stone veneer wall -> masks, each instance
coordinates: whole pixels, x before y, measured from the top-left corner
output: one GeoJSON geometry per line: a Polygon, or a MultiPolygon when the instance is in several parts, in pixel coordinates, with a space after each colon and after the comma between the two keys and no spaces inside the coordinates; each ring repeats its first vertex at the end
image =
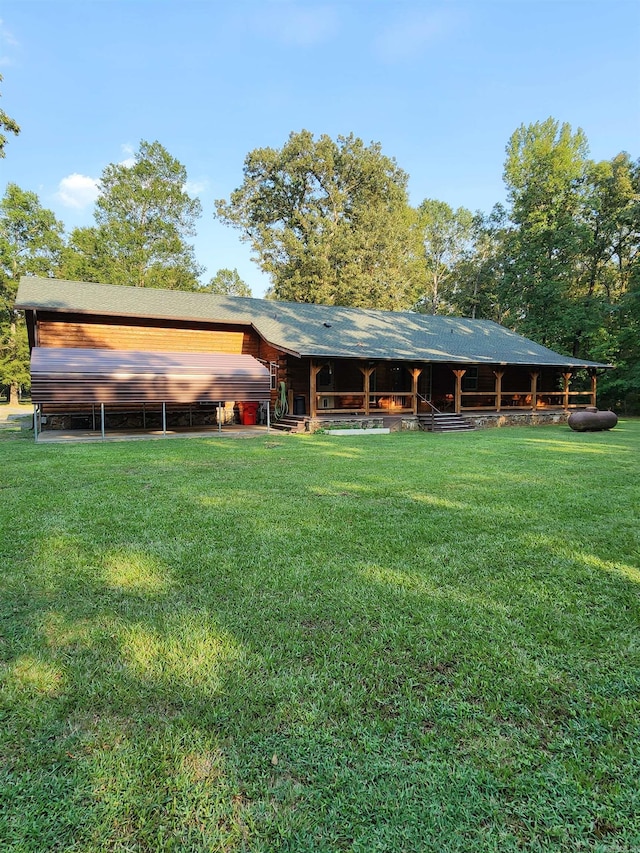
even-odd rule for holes
{"type": "MultiPolygon", "coordinates": [[[[523,426],[557,424],[566,424],[569,412],[562,410],[505,412],[498,413],[490,412],[471,414],[466,413],[462,416],[477,429],[511,426],[523,426]]],[[[351,429],[358,428],[379,428],[384,426],[384,418],[379,416],[375,417],[361,417],[355,416],[351,418],[340,417],[333,419],[327,417],[306,421],[305,429],[310,432],[314,432],[320,429],[345,428],[351,429]]],[[[392,431],[416,431],[420,429],[419,419],[413,416],[405,416],[398,420],[398,424],[395,428],[391,427],[392,431]]]]}
{"type": "MultiPolygon", "coordinates": [[[[477,429],[524,425],[566,424],[569,412],[560,410],[538,411],[464,414],[464,418],[477,429]]],[[[384,428],[384,416],[323,418],[305,421],[305,431],[314,432],[320,429],[361,429],[384,428]]],[[[215,409],[200,409],[194,406],[190,417],[188,411],[167,411],[167,429],[217,425],[217,413],[215,409]]],[[[90,429],[92,424],[91,414],[86,413],[81,415],[49,414],[41,427],[46,430],[90,429]]],[[[105,429],[134,430],[143,428],[142,411],[105,412],[105,429]]],[[[416,431],[421,428],[417,417],[406,415],[390,426],[391,431],[416,431]]],[[[222,409],[222,425],[242,422],[237,409],[233,403],[227,403],[222,409]]],[[[160,429],[162,422],[161,411],[147,411],[146,420],[147,429],[160,429]]],[[[96,428],[100,430],[100,409],[96,406],[96,428]]]]}
{"type": "MultiPolygon", "coordinates": [[[[144,416],[141,409],[126,411],[111,411],[105,408],[105,430],[157,430],[162,428],[162,412],[154,405],[144,416]]],[[[198,407],[194,405],[191,411],[187,410],[168,409],[166,416],[167,429],[213,426],[217,424],[217,407],[198,407]]],[[[91,430],[93,426],[93,415],[88,411],[71,414],[67,413],[45,414],[42,420],[42,430],[91,430]]],[[[221,410],[221,421],[223,425],[241,422],[233,403],[226,403],[221,410]]],[[[95,421],[96,430],[100,430],[101,426],[100,406],[96,404],[95,421]]]]}
{"type": "Polygon", "coordinates": [[[320,419],[310,419],[305,422],[305,429],[310,432],[315,432],[321,429],[359,429],[384,428],[384,417],[355,417],[338,417],[334,419],[328,417],[323,417],[320,419]]]}
{"type": "Polygon", "coordinates": [[[464,414],[464,418],[478,428],[491,428],[509,426],[523,426],[557,424],[566,424],[569,412],[562,410],[556,410],[550,411],[539,410],[524,412],[512,412],[464,414]]]}

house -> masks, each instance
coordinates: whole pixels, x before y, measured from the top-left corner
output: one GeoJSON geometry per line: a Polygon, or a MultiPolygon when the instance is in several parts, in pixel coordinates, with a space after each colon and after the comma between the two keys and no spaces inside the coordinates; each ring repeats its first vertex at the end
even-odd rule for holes
{"type": "Polygon", "coordinates": [[[174,424],[203,425],[243,415],[243,405],[261,403],[270,414],[283,388],[291,411],[312,421],[322,417],[392,415],[416,420],[434,412],[450,412],[467,417],[511,412],[541,419],[545,412],[567,413],[573,408],[595,404],[597,373],[610,365],[563,356],[491,321],[274,301],[261,299],[22,277],[15,306],[25,311],[31,352],[32,400],[49,425],[96,425],[96,412],[116,425],[127,415],[127,427],[174,424]]]}

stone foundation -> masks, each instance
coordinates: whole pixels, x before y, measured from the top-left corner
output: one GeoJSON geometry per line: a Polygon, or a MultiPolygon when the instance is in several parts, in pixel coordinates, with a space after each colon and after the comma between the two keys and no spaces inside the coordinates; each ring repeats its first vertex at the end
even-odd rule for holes
{"type": "Polygon", "coordinates": [[[418,431],[420,428],[419,420],[415,417],[411,416],[412,417],[403,417],[401,420],[401,425],[400,427],[402,431],[418,431]]]}
{"type": "Polygon", "coordinates": [[[337,417],[333,419],[328,417],[324,417],[320,419],[309,419],[305,425],[308,432],[315,432],[321,429],[325,430],[332,429],[361,429],[384,428],[384,417],[355,417],[337,417]]]}
{"type": "Polygon", "coordinates": [[[558,424],[566,424],[569,412],[562,410],[556,410],[550,411],[539,410],[524,412],[497,412],[472,414],[464,413],[463,417],[478,429],[511,426],[524,426],[558,424]]]}
{"type": "MultiPolygon", "coordinates": [[[[464,419],[472,424],[476,429],[480,429],[513,426],[524,426],[556,424],[566,424],[570,412],[563,410],[530,410],[526,411],[463,413],[464,419]]],[[[370,417],[355,416],[331,418],[327,417],[306,420],[305,431],[314,432],[320,429],[361,429],[380,428],[384,426],[384,416],[370,417]]],[[[391,431],[418,431],[420,427],[419,419],[414,416],[408,415],[397,419],[397,424],[390,425],[391,431]]]]}
{"type": "MultiPolygon", "coordinates": [[[[569,412],[563,410],[533,411],[464,413],[463,417],[477,429],[511,426],[525,426],[567,423],[569,412]]],[[[132,409],[131,411],[105,411],[105,429],[130,431],[141,430],[162,430],[162,412],[156,409],[144,412],[132,409]]],[[[321,429],[379,429],[385,427],[384,416],[354,416],[311,418],[305,422],[305,431],[315,432],[321,429]]],[[[167,410],[166,419],[167,429],[187,429],[191,427],[209,427],[217,425],[217,407],[194,407],[190,410],[167,410]]],[[[92,430],[94,425],[92,412],[57,413],[48,415],[45,410],[42,426],[42,430],[92,430]]],[[[389,426],[392,431],[418,431],[421,426],[417,417],[405,415],[389,426]]],[[[222,426],[241,422],[237,404],[229,403],[222,408],[222,426]]],[[[100,430],[100,408],[96,406],[95,429],[100,430]]]]}
{"type": "MultiPolygon", "coordinates": [[[[125,431],[148,430],[162,430],[162,411],[154,407],[152,410],[137,409],[114,411],[105,410],[105,430],[121,430],[125,431]]],[[[101,416],[100,407],[96,406],[95,415],[90,411],[83,411],[64,413],[47,413],[45,405],[42,421],[42,430],[56,430],[60,431],[79,430],[101,430],[101,416]]],[[[171,430],[194,427],[207,427],[217,425],[217,407],[195,407],[190,409],[166,409],[166,427],[171,430]]],[[[221,421],[223,425],[240,423],[237,407],[232,402],[221,408],[221,421]]]]}

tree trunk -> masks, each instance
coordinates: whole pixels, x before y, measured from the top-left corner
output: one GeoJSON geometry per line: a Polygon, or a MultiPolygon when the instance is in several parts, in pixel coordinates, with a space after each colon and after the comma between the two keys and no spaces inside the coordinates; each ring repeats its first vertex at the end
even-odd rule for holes
{"type": "MultiPolygon", "coordinates": [[[[9,345],[12,358],[15,358],[17,347],[17,325],[14,317],[12,317],[10,328],[9,345]]],[[[9,405],[18,405],[19,401],[19,384],[15,381],[10,381],[9,388],[9,405]]]]}

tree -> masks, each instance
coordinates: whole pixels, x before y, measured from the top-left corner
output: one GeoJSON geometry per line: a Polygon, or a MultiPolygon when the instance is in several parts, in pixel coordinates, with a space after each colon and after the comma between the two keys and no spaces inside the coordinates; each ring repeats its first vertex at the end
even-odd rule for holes
{"type": "Polygon", "coordinates": [[[501,297],[502,285],[508,260],[505,254],[505,248],[508,231],[507,215],[503,205],[496,204],[489,215],[478,212],[474,215],[470,233],[469,247],[455,265],[452,273],[456,283],[453,305],[456,313],[473,318],[490,319],[501,323],[503,319],[503,311],[501,297]]]}
{"type": "Polygon", "coordinates": [[[638,192],[634,184],[634,166],[628,154],[622,152],[609,161],[590,164],[588,172],[588,191],[583,219],[586,227],[584,248],[585,260],[583,274],[585,290],[590,297],[599,292],[606,296],[609,302],[614,301],[627,290],[632,262],[638,248],[639,226],[637,211],[638,207],[638,192]]]}
{"type": "Polygon", "coordinates": [[[7,186],[6,194],[0,203],[0,382],[10,386],[10,402],[17,402],[19,387],[29,384],[29,353],[23,316],[14,307],[19,278],[23,275],[49,276],[56,270],[63,244],[63,226],[51,211],[42,207],[36,193],[24,191],[12,183],[7,186]]]}
{"type": "Polygon", "coordinates": [[[616,363],[616,370],[603,376],[600,382],[600,394],[605,404],[630,414],[640,414],[640,161],[633,163],[625,152],[594,167],[593,203],[589,210],[590,241],[585,272],[590,291],[594,292],[603,307],[601,323],[591,336],[590,344],[594,359],[616,363]]]}
{"type": "Polygon", "coordinates": [[[80,227],[72,231],[62,252],[60,266],[60,276],[69,280],[102,283],[112,283],[113,259],[106,244],[104,230],[93,227],[80,227]]]}
{"type": "Polygon", "coordinates": [[[551,347],[571,351],[574,347],[577,332],[584,322],[583,309],[576,292],[578,261],[580,257],[584,235],[580,217],[583,200],[583,188],[588,166],[588,145],[584,133],[579,129],[574,133],[568,124],[561,125],[550,117],[544,122],[520,127],[512,136],[508,144],[504,175],[511,204],[511,218],[516,227],[510,237],[509,251],[511,262],[505,276],[504,302],[511,321],[521,333],[551,347]]]}
{"type": "Polygon", "coordinates": [[[605,403],[631,411],[640,409],[640,396],[637,391],[640,372],[638,284],[640,269],[640,167],[624,152],[607,161],[596,163],[588,159],[587,139],[580,130],[574,133],[569,125],[550,120],[518,129],[509,142],[505,167],[513,227],[506,232],[503,276],[497,292],[508,323],[520,332],[554,348],[585,358],[616,364],[616,371],[601,377],[600,390],[605,403]]]}
{"type": "Polygon", "coordinates": [[[219,270],[216,274],[203,289],[211,293],[225,295],[243,297],[251,297],[252,293],[250,288],[241,278],[236,268],[232,270],[224,268],[219,270]]]}
{"type": "MultiPolygon", "coordinates": [[[[4,149],[7,142],[7,137],[3,131],[10,132],[17,136],[20,132],[20,128],[16,121],[7,115],[4,111],[0,109],[0,158],[5,158],[5,153],[4,149]]],[[[3,79],[3,77],[0,73],[0,83],[3,79]]]]}
{"type": "Polygon", "coordinates": [[[195,222],[202,212],[199,200],[189,196],[185,189],[187,178],[186,169],[158,142],[149,143],[142,141],[132,166],[112,163],[103,170],[94,216],[97,226],[91,229],[78,229],[71,234],[69,250],[65,254],[62,273],[74,278],[81,272],[84,279],[108,283],[185,290],[198,289],[198,277],[202,270],[195,262],[193,247],[187,243],[187,238],[195,234],[195,222]]]}
{"type": "Polygon", "coordinates": [[[385,308],[406,308],[414,302],[421,274],[419,236],[407,194],[407,176],[393,160],[383,155],[379,144],[366,145],[352,134],[334,141],[325,134],[316,140],[308,130],[291,134],[282,149],[262,148],[250,152],[245,159],[243,184],[231,194],[230,201],[216,201],[217,218],[241,230],[243,240],[251,244],[260,267],[271,276],[273,297],[292,301],[385,308]]]}
{"type": "Polygon", "coordinates": [[[426,288],[417,305],[419,311],[430,314],[451,313],[454,308],[456,292],[456,267],[462,259],[469,248],[473,227],[473,216],[469,210],[461,207],[454,211],[447,203],[426,198],[418,208],[419,226],[423,240],[426,271],[426,288]]]}

